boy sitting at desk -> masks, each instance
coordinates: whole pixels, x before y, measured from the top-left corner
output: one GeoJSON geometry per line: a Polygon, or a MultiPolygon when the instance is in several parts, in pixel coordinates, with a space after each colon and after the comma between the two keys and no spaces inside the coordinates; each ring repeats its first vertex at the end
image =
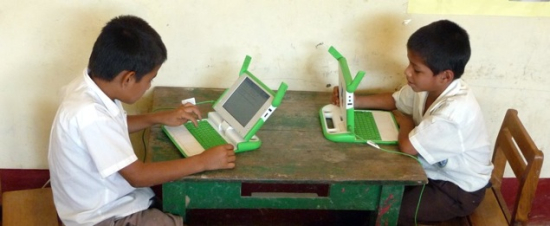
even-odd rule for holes
{"type": "Polygon", "coordinates": [[[178,179],[188,175],[207,170],[235,168],[235,157],[232,145],[217,146],[193,157],[164,162],[144,163],[138,160],[130,143],[129,133],[139,131],[156,124],[176,126],[190,120],[196,124],[196,117],[201,115],[198,108],[191,104],[181,105],[176,110],[140,115],[127,115],[120,103],[134,104],[150,87],[152,81],[167,57],[167,51],[158,33],[143,20],[133,16],[121,16],[113,19],[103,28],[94,45],[87,69],[64,88],[62,101],[52,126],[48,158],[55,205],[59,216],[65,225],[183,225],[182,218],[150,208],[154,194],[150,186],[178,179]]]}
{"type": "MultiPolygon", "coordinates": [[[[430,222],[443,221],[459,216],[466,216],[473,212],[483,198],[493,167],[491,160],[492,154],[481,109],[468,85],[460,78],[470,57],[470,47],[468,33],[454,22],[442,20],[430,24],[421,28],[411,35],[407,43],[407,55],[409,63],[404,72],[408,83],[398,91],[394,93],[361,96],[356,94],[354,104],[357,108],[393,110],[399,125],[398,143],[400,151],[418,157],[427,175],[429,181],[424,190],[422,186],[412,186],[405,189],[402,202],[399,221],[399,225],[415,225],[415,218],[420,222],[430,222]],[[421,202],[416,215],[418,201],[421,197],[421,202]]],[[[335,87],[332,101],[338,105],[338,88],[335,87]]]]}

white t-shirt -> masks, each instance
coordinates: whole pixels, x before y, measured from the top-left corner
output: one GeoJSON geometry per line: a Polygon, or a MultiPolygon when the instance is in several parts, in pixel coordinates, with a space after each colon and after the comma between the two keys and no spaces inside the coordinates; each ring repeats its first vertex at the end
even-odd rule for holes
{"type": "Polygon", "coordinates": [[[148,208],[154,194],[150,188],[134,188],[117,172],[137,160],[130,141],[127,123],[127,116],[119,100],[113,101],[103,93],[101,89],[92,81],[86,71],[61,90],[62,102],[58,110],[51,130],[48,160],[56,210],[65,225],[93,225],[111,217],[123,217],[148,208]]]}
{"type": "Polygon", "coordinates": [[[478,190],[485,186],[489,181],[493,167],[491,160],[492,153],[482,113],[478,103],[468,85],[460,79],[456,79],[447,88],[434,102],[422,116],[427,95],[427,92],[414,92],[410,86],[406,85],[393,94],[398,110],[404,113],[412,115],[416,127],[409,134],[410,141],[419,154],[419,158],[429,179],[449,181],[454,183],[464,190],[470,192],[478,190]]]}

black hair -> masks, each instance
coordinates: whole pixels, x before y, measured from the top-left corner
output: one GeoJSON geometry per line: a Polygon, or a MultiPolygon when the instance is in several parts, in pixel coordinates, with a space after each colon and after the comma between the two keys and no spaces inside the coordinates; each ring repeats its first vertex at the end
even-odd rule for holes
{"type": "Polygon", "coordinates": [[[167,50],[158,33],[145,21],[139,17],[128,15],[123,15],[115,18],[108,22],[103,28],[94,45],[89,60],[88,66],[89,74],[94,77],[102,79],[106,81],[111,81],[121,72],[125,70],[136,72],[136,80],[139,82],[144,75],[150,72],[156,67],[164,63],[167,58],[167,50]]]}
{"type": "Polygon", "coordinates": [[[471,52],[468,34],[465,30],[455,23],[448,20],[440,20],[420,28],[412,34],[407,43],[407,48],[422,57],[424,61],[431,71],[436,75],[445,70],[452,70],[454,74],[454,79],[460,78],[470,57],[471,52]]]}

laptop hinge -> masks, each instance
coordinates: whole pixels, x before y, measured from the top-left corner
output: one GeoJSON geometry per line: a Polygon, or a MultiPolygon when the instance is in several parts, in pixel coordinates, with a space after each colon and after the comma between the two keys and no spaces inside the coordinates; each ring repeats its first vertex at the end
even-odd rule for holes
{"type": "Polygon", "coordinates": [[[223,120],[221,116],[216,112],[209,112],[208,115],[208,119],[211,123],[226,140],[235,145],[239,143],[244,141],[244,138],[239,135],[236,131],[236,130],[231,127],[227,121],[223,120]]]}

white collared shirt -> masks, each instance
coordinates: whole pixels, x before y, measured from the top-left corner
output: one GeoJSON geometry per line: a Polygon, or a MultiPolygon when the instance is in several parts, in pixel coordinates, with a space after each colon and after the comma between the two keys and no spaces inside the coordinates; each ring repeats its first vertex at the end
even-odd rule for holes
{"type": "Polygon", "coordinates": [[[118,100],[113,101],[97,86],[84,70],[83,74],[64,87],[61,94],[62,102],[58,109],[51,131],[48,159],[55,206],[60,217],[65,225],[93,225],[111,217],[122,217],[148,208],[154,194],[150,188],[134,188],[117,172],[137,160],[129,136],[126,113],[118,100]]]}
{"type": "Polygon", "coordinates": [[[419,154],[419,158],[429,179],[451,181],[466,191],[472,192],[480,189],[488,183],[493,167],[491,160],[492,152],[487,134],[486,127],[481,110],[477,101],[466,83],[460,79],[456,79],[447,88],[432,104],[422,116],[427,95],[427,92],[414,92],[408,84],[392,95],[399,111],[412,115],[416,127],[409,134],[410,141],[419,154]]]}

